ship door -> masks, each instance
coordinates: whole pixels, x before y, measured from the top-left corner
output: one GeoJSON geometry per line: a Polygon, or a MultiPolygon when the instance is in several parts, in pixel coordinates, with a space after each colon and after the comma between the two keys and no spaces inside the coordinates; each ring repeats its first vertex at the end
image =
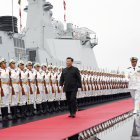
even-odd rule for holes
{"type": "Polygon", "coordinates": [[[29,61],[32,61],[33,63],[36,62],[36,50],[31,50],[27,53],[29,53],[29,61]]]}

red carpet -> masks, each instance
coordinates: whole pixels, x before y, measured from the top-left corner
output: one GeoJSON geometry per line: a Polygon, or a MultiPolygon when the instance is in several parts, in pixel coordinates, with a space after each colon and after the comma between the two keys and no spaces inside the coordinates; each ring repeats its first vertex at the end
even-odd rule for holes
{"type": "Polygon", "coordinates": [[[25,124],[19,126],[11,127],[6,129],[0,130],[0,140],[61,140],[68,137],[78,133],[89,128],[106,121],[110,119],[125,113],[128,112],[133,109],[133,104],[131,99],[127,99],[129,100],[125,100],[112,103],[100,106],[82,111],[78,112],[77,114],[77,118],[74,119],[66,117],[69,115],[64,115],[51,118],[38,121],[25,124]]]}

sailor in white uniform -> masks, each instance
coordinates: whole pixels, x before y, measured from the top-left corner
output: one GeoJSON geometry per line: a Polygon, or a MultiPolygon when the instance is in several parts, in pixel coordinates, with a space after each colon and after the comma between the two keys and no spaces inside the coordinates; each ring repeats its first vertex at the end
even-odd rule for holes
{"type": "Polygon", "coordinates": [[[51,92],[51,97],[50,95],[51,99],[50,97],[51,100],[49,101],[52,101],[52,107],[53,111],[58,111],[58,102],[56,97],[58,93],[58,87],[59,89],[57,82],[57,74],[58,76],[57,68],[58,67],[54,66],[52,67],[52,71],[50,71],[50,83],[52,91],[51,92]]]}
{"type": "MultiPolygon", "coordinates": [[[[62,71],[62,67],[59,67],[57,77],[57,81],[58,81],[60,81],[60,79],[62,71]]],[[[59,90],[58,97],[59,102],[61,100],[62,92],[62,88],[61,90],[59,82],[58,83],[59,90]]]]}
{"type": "Polygon", "coordinates": [[[138,65],[137,67],[138,58],[134,57],[132,57],[131,60],[131,64],[132,66],[127,69],[127,75],[126,75],[129,80],[129,89],[131,89],[135,91],[134,102],[135,102],[134,107],[134,112],[132,113],[137,113],[140,109],[140,68],[138,65]]]}
{"type": "Polygon", "coordinates": [[[11,100],[10,96],[11,98],[11,89],[9,85],[10,80],[9,77],[9,70],[7,68],[6,63],[7,63],[5,59],[3,58],[1,59],[0,60],[0,84],[1,82],[0,87],[0,94],[1,102],[0,100],[1,110],[2,120],[5,121],[7,121],[9,119],[8,116],[8,108],[11,100]]]}
{"type": "Polygon", "coordinates": [[[34,66],[34,70],[36,74],[35,73],[36,77],[36,85],[37,89],[36,96],[36,105],[37,115],[41,115],[39,114],[43,113],[42,108],[43,96],[45,91],[44,90],[44,82],[43,84],[44,79],[43,75],[41,73],[41,68],[40,70],[41,67],[39,63],[35,63],[34,66]]]}
{"type": "Polygon", "coordinates": [[[28,74],[25,68],[24,62],[21,60],[18,62],[19,71],[19,75],[20,83],[21,90],[19,102],[20,115],[22,115],[19,117],[25,118],[27,115],[27,108],[26,104],[28,103],[28,99],[30,92],[30,90],[28,84],[28,74]]]}
{"type": "Polygon", "coordinates": [[[21,89],[19,81],[19,71],[16,67],[16,61],[12,59],[9,61],[9,68],[11,81],[11,85],[13,89],[12,88],[11,100],[10,109],[11,111],[12,119],[17,119],[18,116],[17,111],[18,106],[19,102],[19,97],[21,96],[19,96],[21,92],[21,89]]]}
{"type": "MultiPolygon", "coordinates": [[[[59,101],[60,105],[60,109],[58,110],[63,111],[65,109],[65,105],[66,97],[64,91],[62,87],[60,87],[60,83],[58,83],[59,85],[60,94],[59,92],[60,96],[60,103],[59,101]]],[[[60,81],[61,74],[62,74],[63,67],[61,67],[63,66],[59,67],[58,77],[57,80],[60,81]]]]}
{"type": "Polygon", "coordinates": [[[30,89],[30,93],[28,97],[28,106],[27,104],[28,108],[28,116],[33,116],[34,114],[34,109],[35,101],[36,97],[35,99],[36,91],[35,77],[35,73],[33,69],[33,65],[31,61],[28,61],[26,65],[27,69],[26,71],[28,76],[28,85],[30,89]]]}
{"type": "Polygon", "coordinates": [[[49,82],[50,78],[47,71],[47,65],[46,64],[42,64],[41,67],[41,75],[43,76],[44,90],[42,98],[42,108],[43,114],[47,113],[47,110],[49,113],[48,106],[48,96],[50,89],[49,82]]]}
{"type": "Polygon", "coordinates": [[[49,89],[48,98],[48,103],[49,113],[53,112],[55,110],[54,107],[54,103],[53,103],[55,99],[55,94],[56,96],[55,91],[53,84],[53,83],[55,80],[53,69],[53,66],[52,65],[48,65],[48,69],[47,78],[48,79],[47,82],[49,86],[48,85],[49,89]]]}
{"type": "Polygon", "coordinates": [[[61,94],[60,93],[59,83],[58,76],[58,68],[59,67],[55,66],[53,68],[54,73],[54,77],[52,83],[53,81],[54,88],[56,92],[55,93],[54,105],[56,113],[58,110],[59,112],[59,107],[60,101],[59,103],[60,99],[61,95],[60,97],[61,94]]]}

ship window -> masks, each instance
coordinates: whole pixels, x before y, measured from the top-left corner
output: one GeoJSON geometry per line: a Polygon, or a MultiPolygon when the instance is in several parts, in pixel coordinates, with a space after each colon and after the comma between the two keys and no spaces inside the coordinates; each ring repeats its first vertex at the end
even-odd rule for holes
{"type": "Polygon", "coordinates": [[[25,44],[23,39],[22,41],[22,45],[24,49],[25,48],[25,44]]]}
{"type": "Polygon", "coordinates": [[[13,38],[14,42],[14,46],[16,46],[16,40],[17,39],[13,38]]]}
{"type": "Polygon", "coordinates": [[[20,47],[20,43],[18,38],[17,41],[17,47],[20,47]]]}
{"type": "Polygon", "coordinates": [[[20,48],[25,48],[24,40],[16,38],[13,38],[14,42],[14,46],[20,48]]]}
{"type": "Polygon", "coordinates": [[[22,44],[22,40],[20,38],[19,41],[19,45],[22,49],[23,48],[22,44]]]}
{"type": "Polygon", "coordinates": [[[0,44],[2,44],[2,37],[0,35],[0,44]]]}
{"type": "Polygon", "coordinates": [[[26,53],[24,49],[16,48],[15,49],[15,56],[18,58],[25,58],[26,57],[26,53]]]}

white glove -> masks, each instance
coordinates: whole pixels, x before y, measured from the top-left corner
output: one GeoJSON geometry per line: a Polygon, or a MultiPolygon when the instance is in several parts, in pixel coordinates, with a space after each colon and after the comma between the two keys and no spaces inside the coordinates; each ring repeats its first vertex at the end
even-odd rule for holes
{"type": "Polygon", "coordinates": [[[81,91],[81,88],[78,88],[78,91],[81,91]]]}
{"type": "Polygon", "coordinates": [[[62,86],[59,86],[59,89],[62,90],[62,86]]]}

